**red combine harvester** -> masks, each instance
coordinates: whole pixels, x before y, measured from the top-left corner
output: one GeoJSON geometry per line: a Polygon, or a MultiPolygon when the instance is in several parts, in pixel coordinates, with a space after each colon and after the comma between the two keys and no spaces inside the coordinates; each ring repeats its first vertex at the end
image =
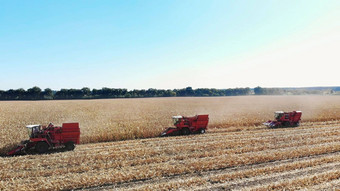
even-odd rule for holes
{"type": "Polygon", "coordinates": [[[51,122],[47,127],[39,125],[30,125],[26,126],[30,139],[22,142],[18,147],[11,151],[6,154],[9,156],[20,154],[23,154],[31,150],[35,150],[39,154],[46,153],[49,149],[64,148],[67,150],[72,150],[75,148],[75,144],[79,144],[80,132],[79,123],[63,123],[61,127],[59,126],[54,126],[51,122]]]}
{"type": "Polygon", "coordinates": [[[206,131],[209,119],[208,115],[197,115],[193,117],[175,116],[172,117],[175,127],[171,127],[166,129],[165,131],[161,133],[161,136],[183,135],[188,135],[191,133],[202,133],[202,135],[206,131]]]}
{"type": "Polygon", "coordinates": [[[270,128],[285,127],[295,127],[299,126],[301,118],[302,112],[300,111],[286,112],[280,111],[276,111],[275,114],[275,121],[272,121],[270,120],[264,123],[263,124],[270,128]]]}

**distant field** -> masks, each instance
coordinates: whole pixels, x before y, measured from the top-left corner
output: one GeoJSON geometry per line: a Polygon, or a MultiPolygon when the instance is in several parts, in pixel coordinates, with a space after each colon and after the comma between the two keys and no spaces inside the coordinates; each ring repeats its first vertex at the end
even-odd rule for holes
{"type": "Polygon", "coordinates": [[[52,121],[55,125],[60,125],[64,122],[79,122],[81,129],[81,143],[91,143],[122,140],[153,137],[158,136],[165,127],[172,126],[171,121],[171,116],[176,115],[182,115],[209,114],[210,119],[209,128],[227,128],[228,131],[233,131],[245,129],[254,128],[269,119],[273,119],[273,112],[277,110],[284,110],[288,111],[297,110],[303,110],[302,121],[307,122],[328,121],[340,119],[340,96],[240,96],[238,97],[178,98],[156,98],[134,99],[78,100],[54,101],[6,101],[0,102],[0,154],[5,153],[8,149],[22,140],[27,139],[27,133],[24,125],[33,124],[47,124],[52,121]]]}

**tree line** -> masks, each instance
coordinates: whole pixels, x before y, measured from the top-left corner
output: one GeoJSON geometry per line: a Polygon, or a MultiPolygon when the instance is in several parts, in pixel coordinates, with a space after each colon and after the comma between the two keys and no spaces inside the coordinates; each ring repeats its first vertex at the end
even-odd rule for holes
{"type": "Polygon", "coordinates": [[[14,90],[12,89],[6,91],[0,90],[0,100],[49,100],[72,99],[91,99],[114,98],[134,98],[157,97],[192,97],[225,96],[229,96],[248,95],[252,92],[250,88],[218,89],[213,89],[203,88],[193,89],[192,87],[188,87],[181,89],[170,89],[166,90],[160,89],[155,89],[151,88],[146,90],[132,90],[111,88],[91,89],[87,87],[80,89],[62,89],[58,91],[54,91],[49,88],[43,90],[36,86],[26,90],[22,88],[14,90]]]}
{"type": "Polygon", "coordinates": [[[339,87],[316,87],[296,88],[264,88],[257,86],[259,87],[254,88],[254,94],[257,95],[311,95],[309,94],[317,95],[332,94],[336,94],[336,92],[340,90],[339,87]]]}
{"type": "Polygon", "coordinates": [[[62,89],[58,91],[55,91],[49,88],[43,90],[36,86],[26,90],[22,88],[16,90],[12,89],[6,91],[0,90],[0,100],[50,100],[73,99],[92,99],[115,98],[134,98],[157,97],[198,97],[221,96],[234,96],[249,95],[253,94],[258,95],[293,95],[316,94],[335,94],[338,87],[332,87],[332,89],[318,88],[267,88],[257,87],[253,89],[248,88],[233,88],[225,89],[203,88],[193,89],[192,87],[188,87],[180,89],[166,89],[168,90],[160,89],[155,89],[151,88],[146,90],[130,90],[118,88],[111,88],[91,89],[87,87],[80,89],[62,89]]]}

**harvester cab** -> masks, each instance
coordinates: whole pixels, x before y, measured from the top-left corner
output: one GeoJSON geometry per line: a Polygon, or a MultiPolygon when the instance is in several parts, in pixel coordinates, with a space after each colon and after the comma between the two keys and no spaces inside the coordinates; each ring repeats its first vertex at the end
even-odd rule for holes
{"type": "Polygon", "coordinates": [[[278,120],[283,116],[284,112],[282,111],[276,111],[274,114],[275,119],[278,120]]]}
{"type": "Polygon", "coordinates": [[[161,133],[161,136],[183,135],[188,135],[192,133],[205,133],[208,123],[209,119],[208,115],[195,115],[197,116],[190,117],[178,116],[174,116],[172,117],[173,123],[175,127],[170,127],[161,133]]]}
{"type": "Polygon", "coordinates": [[[176,126],[179,122],[180,124],[180,122],[183,118],[183,116],[173,116],[172,118],[174,126],[176,126]]]}
{"type": "Polygon", "coordinates": [[[28,134],[29,137],[32,138],[36,137],[37,133],[39,133],[41,130],[41,126],[39,125],[27,125],[26,127],[28,134]]]}

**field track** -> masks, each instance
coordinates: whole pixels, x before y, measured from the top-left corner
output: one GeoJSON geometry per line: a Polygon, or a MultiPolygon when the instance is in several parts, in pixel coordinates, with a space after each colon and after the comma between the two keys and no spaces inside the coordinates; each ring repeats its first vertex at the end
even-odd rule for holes
{"type": "Polygon", "coordinates": [[[223,190],[227,189],[238,190],[299,189],[340,189],[340,121],[305,123],[300,127],[294,128],[269,129],[262,127],[249,127],[242,131],[230,131],[226,128],[220,129],[210,129],[205,135],[196,135],[145,139],[78,145],[74,152],[62,152],[43,155],[30,155],[7,158],[1,158],[0,165],[0,190],[58,190],[79,189],[102,190],[112,189],[133,190],[165,190],[170,189],[205,190],[223,190]]]}

